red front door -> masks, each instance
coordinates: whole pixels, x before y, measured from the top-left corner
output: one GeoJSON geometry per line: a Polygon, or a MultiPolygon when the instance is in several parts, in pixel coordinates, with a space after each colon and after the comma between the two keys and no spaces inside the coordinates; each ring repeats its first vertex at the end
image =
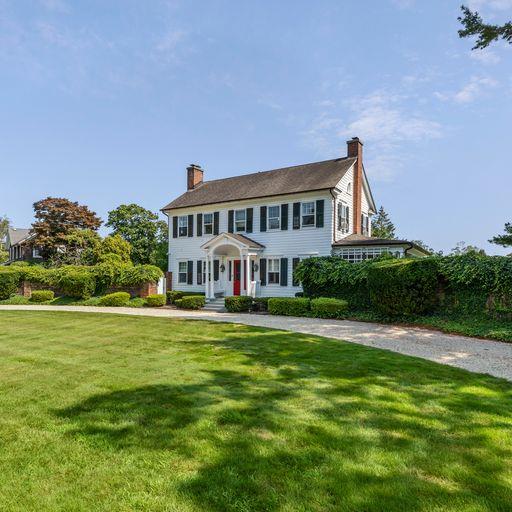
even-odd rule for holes
{"type": "Polygon", "coordinates": [[[240,295],[241,270],[241,261],[239,260],[234,260],[233,263],[233,295],[237,296],[240,295]]]}

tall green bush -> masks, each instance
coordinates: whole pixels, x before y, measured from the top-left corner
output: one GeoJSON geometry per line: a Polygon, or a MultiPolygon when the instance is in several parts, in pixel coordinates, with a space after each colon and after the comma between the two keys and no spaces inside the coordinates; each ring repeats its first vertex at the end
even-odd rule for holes
{"type": "Polygon", "coordinates": [[[438,302],[438,274],[439,270],[437,258],[424,258],[420,259],[398,259],[381,262],[370,267],[368,275],[368,285],[373,308],[383,314],[391,316],[413,315],[427,313],[435,309],[438,302]]]}
{"type": "Polygon", "coordinates": [[[0,272],[0,300],[8,299],[11,295],[15,294],[18,288],[20,281],[21,273],[15,270],[13,271],[4,271],[0,272]]]}

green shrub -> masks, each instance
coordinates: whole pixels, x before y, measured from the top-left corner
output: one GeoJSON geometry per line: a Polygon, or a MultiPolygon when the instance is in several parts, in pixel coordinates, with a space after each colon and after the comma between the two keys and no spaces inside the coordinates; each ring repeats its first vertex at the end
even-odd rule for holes
{"type": "Polygon", "coordinates": [[[108,294],[100,298],[98,302],[98,306],[118,307],[127,306],[130,299],[130,294],[126,292],[117,292],[108,294]]]}
{"type": "Polygon", "coordinates": [[[127,305],[128,307],[135,308],[141,308],[145,306],[146,304],[146,300],[140,297],[135,297],[131,299],[127,305]]]}
{"type": "Polygon", "coordinates": [[[311,310],[312,316],[319,318],[332,318],[341,319],[346,317],[348,306],[348,302],[342,299],[328,298],[317,298],[311,300],[311,310]]]}
{"type": "Polygon", "coordinates": [[[310,312],[310,300],[307,298],[270,298],[268,301],[268,309],[269,313],[274,315],[297,316],[308,316],[310,312]]]}
{"type": "Polygon", "coordinates": [[[248,296],[229,296],[225,298],[224,303],[227,311],[232,313],[241,312],[246,312],[250,311],[253,301],[252,297],[248,296]]]}
{"type": "Polygon", "coordinates": [[[203,308],[205,304],[205,297],[202,295],[187,295],[180,299],[176,299],[174,303],[178,308],[183,309],[188,309],[197,310],[203,308]]]}
{"type": "Polygon", "coordinates": [[[57,269],[56,282],[56,287],[66,296],[84,299],[87,299],[92,296],[95,290],[95,279],[90,267],[68,266],[57,269]]]}
{"type": "Polygon", "coordinates": [[[36,290],[31,293],[30,301],[33,302],[39,303],[40,302],[45,302],[50,301],[54,299],[54,292],[51,290],[36,290]]]}
{"type": "Polygon", "coordinates": [[[161,277],[163,277],[163,273],[160,268],[152,265],[138,265],[134,266],[124,266],[120,281],[117,285],[125,287],[132,287],[141,285],[148,282],[158,282],[161,277]]]}
{"type": "Polygon", "coordinates": [[[166,296],[162,294],[151,294],[153,295],[148,295],[146,298],[146,306],[151,307],[161,307],[165,305],[166,301],[166,296]]]}
{"type": "Polygon", "coordinates": [[[0,304],[5,305],[26,305],[30,303],[28,298],[23,296],[24,295],[14,295],[9,298],[4,300],[0,300],[0,304]]]}
{"type": "Polygon", "coordinates": [[[119,261],[115,262],[111,261],[104,261],[91,268],[95,276],[96,285],[95,294],[104,294],[109,289],[119,286],[123,279],[124,273],[129,266],[119,261]]]}
{"type": "Polygon", "coordinates": [[[21,274],[16,270],[9,270],[0,272],[0,300],[4,300],[7,299],[17,291],[21,281],[21,274]]]}
{"type": "Polygon", "coordinates": [[[189,292],[185,291],[173,290],[174,291],[169,291],[166,293],[167,297],[167,302],[170,304],[174,304],[174,301],[182,298],[186,296],[204,296],[204,292],[189,292]]]}
{"type": "Polygon", "coordinates": [[[371,267],[368,276],[368,283],[372,304],[376,311],[388,316],[407,316],[426,313],[434,310],[438,302],[438,291],[439,287],[438,274],[438,263],[437,258],[423,258],[419,259],[401,259],[385,261],[371,267]]]}

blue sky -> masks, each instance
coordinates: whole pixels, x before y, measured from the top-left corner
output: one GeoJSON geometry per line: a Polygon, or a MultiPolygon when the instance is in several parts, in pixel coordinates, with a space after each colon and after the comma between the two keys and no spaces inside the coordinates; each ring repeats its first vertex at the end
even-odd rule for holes
{"type": "MultiPolygon", "coordinates": [[[[47,196],[64,196],[88,205],[105,219],[107,211],[122,203],[135,202],[155,211],[185,190],[185,167],[192,162],[204,166],[206,180],[346,155],[346,139],[356,135],[364,139],[365,165],[377,204],[387,208],[401,237],[421,239],[436,249],[449,250],[462,240],[498,254],[507,252],[486,242],[489,237],[502,231],[505,221],[512,221],[510,150],[512,143],[512,46],[497,44],[487,51],[471,52],[472,41],[457,38],[459,0],[248,1],[66,0],[0,0],[0,214],[7,214],[16,226],[28,227],[32,220],[32,202],[47,196]]],[[[512,18],[512,0],[469,0],[487,19],[499,22],[512,18]]]]}

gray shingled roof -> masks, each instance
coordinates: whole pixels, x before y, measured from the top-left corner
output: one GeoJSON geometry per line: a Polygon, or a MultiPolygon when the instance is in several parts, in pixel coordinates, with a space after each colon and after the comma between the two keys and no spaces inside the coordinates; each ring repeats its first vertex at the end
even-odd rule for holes
{"type": "Polygon", "coordinates": [[[237,176],[218,180],[206,181],[194,189],[186,192],[164,207],[163,211],[171,209],[205,205],[239,200],[290,194],[318,190],[333,189],[350,168],[357,158],[344,158],[336,159],[237,176]]]}
{"type": "Polygon", "coordinates": [[[334,246],[382,246],[405,245],[409,245],[426,254],[430,254],[430,253],[413,242],[405,240],[393,239],[385,239],[373,237],[369,237],[364,235],[354,233],[332,244],[334,246]]]}
{"type": "Polygon", "coordinates": [[[8,233],[8,237],[11,245],[14,245],[22,241],[28,237],[30,233],[30,229],[20,228],[9,228],[8,233]]]}

